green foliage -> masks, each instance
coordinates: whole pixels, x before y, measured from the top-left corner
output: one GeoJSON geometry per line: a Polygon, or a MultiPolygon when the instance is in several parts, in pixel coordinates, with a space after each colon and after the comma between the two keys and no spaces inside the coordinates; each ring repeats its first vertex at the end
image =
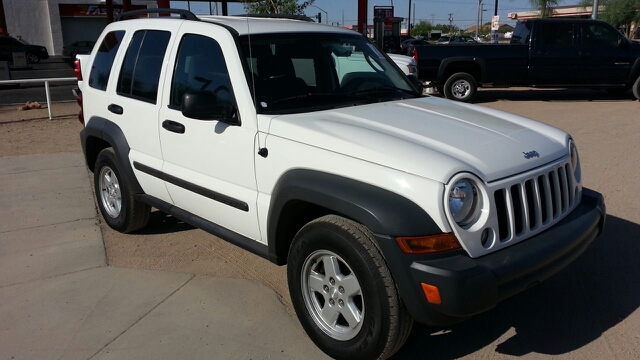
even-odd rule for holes
{"type": "MultiPolygon", "coordinates": [[[[603,11],[599,14],[598,18],[605,21],[618,28],[621,27],[626,27],[627,31],[627,36],[630,28],[630,24],[633,22],[640,23],[640,4],[640,0],[599,0],[599,5],[604,7],[603,11]]],[[[583,7],[592,6],[593,2],[592,0],[582,0],[579,5],[583,7]]]]}
{"type": "Polygon", "coordinates": [[[304,15],[304,9],[313,4],[315,0],[309,0],[299,3],[298,0],[264,0],[252,1],[246,0],[248,1],[243,1],[243,5],[248,13],[259,14],[287,14],[304,15]]]}
{"type": "Polygon", "coordinates": [[[540,18],[544,18],[549,17],[551,11],[553,7],[558,5],[561,0],[530,0],[530,5],[531,3],[532,7],[540,10],[540,18]]]}
{"type": "Polygon", "coordinates": [[[418,36],[427,37],[429,32],[433,29],[433,27],[431,23],[427,21],[420,21],[418,24],[414,25],[414,26],[411,31],[411,35],[414,36],[418,36]]]}

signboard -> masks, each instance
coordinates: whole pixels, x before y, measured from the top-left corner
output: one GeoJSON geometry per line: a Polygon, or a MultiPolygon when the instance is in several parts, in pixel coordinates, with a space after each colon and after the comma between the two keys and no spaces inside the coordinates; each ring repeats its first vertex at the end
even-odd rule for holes
{"type": "Polygon", "coordinates": [[[385,18],[390,18],[394,17],[394,7],[392,6],[374,6],[374,10],[373,15],[374,19],[382,19],[383,22],[385,18]]]}
{"type": "Polygon", "coordinates": [[[25,52],[14,52],[12,53],[13,63],[13,67],[16,68],[26,68],[28,65],[27,61],[26,54],[25,52]]]}
{"type": "Polygon", "coordinates": [[[499,39],[498,32],[500,26],[499,23],[499,15],[498,17],[497,15],[492,17],[491,30],[491,43],[497,44],[499,39]]]}
{"type": "MultiPolygon", "coordinates": [[[[59,4],[60,17],[80,17],[107,18],[107,9],[106,5],[98,5],[76,4],[59,4]]],[[[123,12],[123,6],[113,4],[113,15],[116,17],[123,12]]],[[[147,5],[131,5],[130,10],[146,9],[147,5]]]]}
{"type": "Polygon", "coordinates": [[[498,31],[499,29],[499,16],[494,16],[492,17],[492,21],[491,30],[494,31],[498,31]]]}

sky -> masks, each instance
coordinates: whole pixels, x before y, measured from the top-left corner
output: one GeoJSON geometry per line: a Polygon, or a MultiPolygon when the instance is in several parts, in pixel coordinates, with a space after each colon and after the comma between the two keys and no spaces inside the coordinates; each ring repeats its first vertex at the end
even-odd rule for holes
{"type": "MultiPolygon", "coordinates": [[[[449,14],[453,14],[453,24],[463,29],[477,25],[478,0],[412,0],[412,22],[418,23],[422,20],[429,21],[436,24],[449,24],[449,14]]],[[[357,24],[357,10],[358,0],[317,0],[304,12],[311,17],[315,17],[318,12],[322,13],[322,22],[330,24],[351,25],[357,24]]],[[[528,11],[533,9],[529,0],[499,0],[498,9],[501,24],[505,23],[514,25],[516,21],[510,21],[507,14],[511,12],[528,11]]],[[[368,18],[369,24],[373,23],[372,16],[373,6],[388,6],[393,5],[395,16],[407,18],[409,14],[409,0],[368,0],[369,12],[368,18]]],[[[482,0],[484,10],[482,19],[484,23],[491,21],[495,7],[495,0],[482,0]]],[[[197,14],[209,14],[208,3],[197,2],[193,1],[189,3],[192,11],[197,14]]],[[[229,3],[229,15],[247,13],[241,3],[229,3]]],[[[171,6],[178,8],[188,8],[185,0],[171,1],[171,6]]],[[[577,4],[579,0],[573,1],[569,0],[565,1],[560,0],[560,5],[568,5],[577,4]]],[[[212,12],[215,16],[215,2],[212,0],[212,12]]],[[[219,9],[221,15],[221,7],[219,9]]]]}

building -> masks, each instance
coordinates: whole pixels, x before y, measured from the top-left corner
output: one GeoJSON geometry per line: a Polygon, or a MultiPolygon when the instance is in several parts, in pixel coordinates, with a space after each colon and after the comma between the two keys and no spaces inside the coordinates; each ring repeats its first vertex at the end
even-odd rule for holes
{"type": "MultiPolygon", "coordinates": [[[[96,40],[107,24],[107,15],[105,0],[2,0],[8,33],[14,37],[19,37],[31,43],[47,47],[49,54],[56,55],[61,55],[64,46],[80,40],[96,40]]],[[[131,9],[152,8],[157,8],[157,0],[131,0],[131,9]]],[[[122,1],[114,1],[113,7],[115,15],[122,11],[122,1]]]]}

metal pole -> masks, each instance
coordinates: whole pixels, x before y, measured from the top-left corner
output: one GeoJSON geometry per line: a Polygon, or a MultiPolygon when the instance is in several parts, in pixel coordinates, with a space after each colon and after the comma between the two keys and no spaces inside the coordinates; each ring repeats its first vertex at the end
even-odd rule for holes
{"type": "Polygon", "coordinates": [[[592,19],[597,19],[598,13],[598,6],[599,8],[598,0],[594,0],[593,3],[592,15],[592,19]]]}
{"type": "Polygon", "coordinates": [[[50,94],[49,85],[49,81],[45,81],[45,89],[46,93],[47,107],[49,118],[50,121],[52,119],[51,104],[50,94]]]}
{"type": "Polygon", "coordinates": [[[411,36],[411,12],[412,0],[409,0],[409,10],[407,22],[407,35],[410,36],[411,36]]]}

